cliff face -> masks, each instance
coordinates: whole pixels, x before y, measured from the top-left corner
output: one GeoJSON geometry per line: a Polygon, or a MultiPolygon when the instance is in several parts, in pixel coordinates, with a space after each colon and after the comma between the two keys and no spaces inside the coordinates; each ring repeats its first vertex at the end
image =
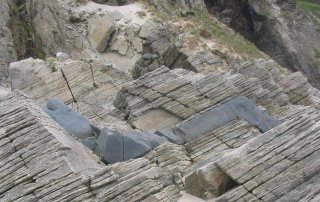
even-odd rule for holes
{"type": "Polygon", "coordinates": [[[0,44],[0,85],[3,86],[8,87],[9,83],[8,84],[9,78],[8,72],[7,68],[9,63],[15,61],[17,56],[14,48],[12,36],[11,32],[9,28],[10,12],[9,6],[6,1],[1,1],[0,4],[0,33],[1,37],[0,44]]]}
{"type": "Polygon", "coordinates": [[[302,3],[294,1],[247,1],[207,1],[208,10],[214,15],[250,40],[261,50],[270,56],[280,64],[292,71],[300,71],[307,75],[310,81],[314,86],[319,87],[319,76],[320,76],[318,51],[320,34],[319,29],[319,6],[316,2],[312,3],[306,0],[308,7],[302,3]],[[310,10],[310,5],[314,7],[310,10]]]}
{"type": "Polygon", "coordinates": [[[179,201],[184,202],[187,197],[201,201],[319,201],[319,162],[320,92],[310,84],[304,73],[316,74],[318,70],[310,70],[306,65],[317,63],[311,55],[311,49],[318,46],[317,34],[313,26],[318,18],[315,14],[304,11],[293,1],[217,1],[185,0],[177,1],[153,0],[149,2],[99,1],[50,0],[16,1],[23,6],[19,6],[19,16],[12,13],[13,9],[3,2],[0,35],[0,59],[4,62],[2,67],[10,81],[1,81],[0,85],[10,85],[12,91],[0,89],[0,175],[3,179],[0,185],[0,201],[179,201]],[[42,59],[36,54],[38,46],[45,53],[42,59]],[[20,35],[29,25],[33,28],[25,35],[20,35]],[[295,71],[303,66],[303,71],[291,72],[278,63],[295,71]],[[272,57],[261,52],[250,40],[272,57]],[[36,57],[19,60],[28,56],[36,57]]]}

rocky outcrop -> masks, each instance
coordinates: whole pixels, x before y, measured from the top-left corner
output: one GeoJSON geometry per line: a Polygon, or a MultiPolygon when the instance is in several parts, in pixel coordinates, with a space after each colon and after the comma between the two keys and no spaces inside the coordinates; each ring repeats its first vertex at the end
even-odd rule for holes
{"type": "Polygon", "coordinates": [[[37,59],[28,58],[28,59],[10,64],[9,69],[11,81],[11,86],[12,90],[17,89],[22,89],[30,86],[34,83],[41,81],[45,75],[50,74],[52,70],[47,66],[43,60],[37,59]]]}
{"type": "MultiPolygon", "coordinates": [[[[208,201],[317,201],[319,197],[318,181],[319,175],[318,154],[320,93],[308,83],[305,76],[299,72],[291,73],[269,59],[247,59],[230,53],[219,44],[221,37],[234,42],[230,37],[236,37],[235,33],[224,35],[221,23],[212,24],[199,12],[194,10],[198,2],[177,1],[173,2],[157,1],[158,12],[168,8],[166,15],[170,14],[172,22],[164,22],[151,18],[151,12],[143,6],[137,3],[120,6],[97,4],[92,1],[82,3],[73,1],[21,1],[25,6],[20,10],[28,11],[36,31],[43,40],[44,51],[56,56],[41,60],[31,58],[10,64],[9,69],[12,90],[20,90],[10,93],[0,86],[0,188],[0,201],[178,201],[183,191],[208,201]],[[209,31],[218,31],[212,38],[190,33],[192,28],[204,28],[205,24],[191,25],[197,21],[208,22],[209,31]],[[177,13],[184,18],[175,18],[177,13]]],[[[247,7],[259,22],[263,13],[259,6],[264,2],[274,6],[273,14],[279,11],[292,12],[296,9],[293,1],[243,1],[255,8],[247,7]]],[[[239,1],[214,1],[213,3],[225,3],[227,11],[221,11],[226,20],[235,5],[239,5],[239,1]]],[[[261,24],[255,24],[257,31],[261,24]]]]}
{"type": "Polygon", "coordinates": [[[206,8],[203,0],[180,0],[172,2],[171,1],[163,0],[151,0],[150,3],[152,5],[157,9],[161,9],[163,13],[164,12],[168,12],[171,13],[171,14],[175,12],[177,8],[181,10],[185,11],[193,9],[200,10],[205,10],[206,8]]]}
{"type": "Polygon", "coordinates": [[[8,26],[9,26],[10,15],[10,9],[8,4],[7,1],[1,1],[0,4],[0,86],[3,86],[8,87],[9,85],[9,76],[7,68],[9,63],[15,61],[17,58],[16,53],[14,49],[13,41],[11,32],[8,26]]]}
{"type": "Polygon", "coordinates": [[[235,189],[221,196],[217,201],[238,201],[242,199],[259,199],[265,201],[285,200],[290,201],[316,200],[319,196],[315,192],[317,185],[318,172],[317,149],[317,141],[312,140],[318,137],[317,128],[319,125],[317,114],[303,114],[289,121],[277,128],[255,139],[240,149],[225,157],[218,160],[216,164],[230,176],[238,185],[235,189]]]}
{"type": "Polygon", "coordinates": [[[71,105],[76,111],[82,114],[98,126],[104,126],[104,124],[109,123],[108,127],[114,129],[117,125],[117,129],[127,131],[131,129],[124,123],[120,120],[121,114],[116,116],[114,112],[115,108],[112,103],[122,85],[131,79],[128,75],[112,67],[112,65],[74,60],[69,59],[60,61],[54,60],[46,63],[40,60],[32,59],[28,59],[11,65],[10,71],[12,76],[12,81],[22,81],[26,80],[29,81],[16,87],[36,101],[39,105],[44,105],[50,97],[58,97],[64,102],[71,105]]]}
{"type": "Polygon", "coordinates": [[[114,20],[112,16],[110,14],[106,14],[102,16],[98,15],[91,18],[90,17],[88,28],[88,33],[89,41],[95,50],[102,52],[106,49],[111,35],[115,30],[114,20]]]}
{"type": "MultiPolygon", "coordinates": [[[[258,103],[272,111],[275,110],[275,106],[281,106],[287,104],[289,100],[287,96],[280,87],[276,85],[270,90],[262,86],[257,79],[251,78],[249,79],[240,74],[218,73],[211,73],[206,75],[198,74],[182,69],[176,69],[172,71],[165,67],[162,67],[141,77],[128,86],[125,86],[118,95],[115,104],[119,109],[123,109],[128,115],[128,119],[132,126],[136,127],[135,123],[147,118],[144,114],[149,113],[155,109],[161,109],[170,113],[174,117],[178,117],[183,120],[188,118],[198,113],[202,113],[206,110],[213,106],[224,102],[240,95],[246,96],[254,100],[258,103]]],[[[161,126],[161,123],[156,126],[161,126]]]]}
{"type": "Polygon", "coordinates": [[[255,43],[257,47],[269,55],[281,65],[292,71],[302,71],[309,79],[311,84],[319,88],[319,63],[316,52],[318,52],[320,34],[317,30],[319,22],[319,17],[306,10],[302,9],[297,6],[295,1],[290,0],[284,1],[252,1],[206,1],[209,12],[215,15],[225,23],[231,26],[232,28],[246,36],[247,38],[255,43]]]}
{"type": "MultiPolygon", "coordinates": [[[[284,199],[293,200],[308,197],[316,198],[317,160],[317,144],[319,119],[319,113],[315,108],[290,105],[279,106],[273,115],[283,122],[278,123],[266,132],[262,131],[248,120],[235,119],[226,124],[213,128],[183,145],[178,145],[170,143],[163,143],[140,158],[106,166],[93,154],[46,115],[28,99],[24,96],[18,94],[8,96],[0,99],[1,139],[2,156],[1,161],[3,177],[1,196],[3,200],[42,200],[59,201],[63,200],[76,201],[82,200],[135,201],[177,201],[181,190],[186,190],[190,193],[205,199],[214,199],[220,201],[233,201],[254,199],[258,200],[273,201],[277,199],[284,199]],[[21,188],[25,191],[15,191],[21,188]],[[10,178],[4,176],[15,176],[10,178]]],[[[205,113],[194,114],[192,120],[205,115],[205,113]]],[[[154,71],[144,76],[158,73],[154,71]]],[[[131,148],[136,148],[133,144],[131,148]]]]}
{"type": "Polygon", "coordinates": [[[172,175],[167,172],[165,166],[158,166],[153,161],[143,158],[123,163],[110,166],[106,166],[94,155],[47,116],[35,105],[30,102],[30,100],[21,95],[11,96],[1,99],[0,104],[1,129],[0,132],[1,152],[1,173],[2,179],[0,193],[2,201],[22,201],[31,200],[60,201],[64,200],[71,201],[100,201],[104,200],[109,201],[128,201],[156,200],[175,201],[179,196],[179,188],[172,182],[172,175]]]}

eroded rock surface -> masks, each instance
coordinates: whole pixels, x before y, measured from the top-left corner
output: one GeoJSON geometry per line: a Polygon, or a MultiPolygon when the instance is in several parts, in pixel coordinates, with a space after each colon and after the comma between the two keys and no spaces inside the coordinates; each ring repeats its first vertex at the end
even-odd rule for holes
{"type": "Polygon", "coordinates": [[[312,7],[317,7],[317,1],[312,6],[308,1],[309,9],[301,8],[299,2],[290,0],[276,1],[256,1],[252,0],[246,1],[234,1],[205,1],[209,11],[216,16],[222,21],[244,35],[250,40],[254,42],[260,49],[269,55],[280,64],[292,71],[300,71],[304,73],[315,87],[319,88],[319,60],[316,52],[318,52],[320,33],[317,29],[319,22],[319,16],[317,12],[313,12],[312,7]]]}
{"type": "Polygon", "coordinates": [[[59,201],[63,200],[74,201],[92,201],[96,200],[117,201],[122,201],[127,200],[134,201],[149,200],[153,199],[170,201],[179,199],[179,189],[172,181],[172,175],[167,172],[165,166],[158,166],[151,160],[144,158],[110,166],[106,166],[93,154],[75,139],[66,132],[40,110],[37,106],[33,104],[26,97],[19,95],[12,95],[5,98],[1,99],[0,105],[1,123],[0,137],[1,145],[1,171],[2,169],[1,198],[4,201],[20,201],[32,200],[59,201]]]}
{"type": "Polygon", "coordinates": [[[6,87],[10,86],[9,85],[9,79],[8,81],[9,75],[7,69],[9,63],[15,61],[17,58],[13,43],[12,35],[8,25],[10,18],[9,13],[10,11],[8,3],[5,1],[1,1],[0,6],[0,85],[6,87]]]}
{"type": "Polygon", "coordinates": [[[106,13],[103,16],[97,15],[91,18],[90,17],[89,23],[88,34],[89,40],[94,49],[100,52],[103,52],[107,47],[111,35],[115,30],[115,23],[113,18],[111,14],[106,13]]]}
{"type": "MultiPolygon", "coordinates": [[[[318,155],[320,93],[308,83],[302,72],[290,73],[272,60],[253,59],[230,53],[214,40],[188,36],[188,31],[199,15],[192,9],[203,9],[199,12],[206,12],[203,1],[151,1],[161,13],[166,9],[171,21],[161,23],[161,18],[154,19],[149,9],[138,3],[116,6],[97,4],[92,1],[82,3],[67,0],[22,2],[24,7],[18,11],[30,11],[34,30],[43,41],[43,48],[49,56],[45,61],[31,58],[11,64],[9,69],[12,89],[18,89],[27,95],[16,92],[9,93],[7,89],[0,87],[0,175],[0,199],[7,201],[178,201],[183,191],[208,201],[319,201],[319,175],[318,155]],[[105,25],[106,21],[111,25],[111,29],[91,29],[93,20],[107,15],[108,19],[100,20],[98,24],[105,25]],[[90,37],[93,33],[99,38],[94,48],[90,37]],[[185,20],[180,21],[175,15],[182,15],[185,20]]],[[[284,9],[291,12],[295,9],[293,1],[268,1],[269,5],[275,5],[272,15],[284,9]]],[[[264,10],[259,10],[261,2],[247,1],[254,6],[256,20],[264,14],[264,10]]],[[[1,43],[9,35],[0,31],[1,43]]],[[[7,8],[4,4],[2,16],[6,19],[7,8]]],[[[232,10],[228,10],[224,12],[225,21],[232,10]]],[[[259,22],[255,28],[259,31],[259,22]]]]}

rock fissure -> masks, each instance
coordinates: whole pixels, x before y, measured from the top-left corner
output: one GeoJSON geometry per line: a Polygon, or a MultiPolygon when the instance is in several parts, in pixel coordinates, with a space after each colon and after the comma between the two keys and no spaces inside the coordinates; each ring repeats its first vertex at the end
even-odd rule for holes
{"type": "Polygon", "coordinates": [[[61,72],[62,76],[64,79],[66,83],[68,88],[73,100],[73,102],[77,103],[77,101],[74,95],[73,94],[72,90],[69,84],[68,80],[63,71],[63,69],[61,69],[61,72]]]}

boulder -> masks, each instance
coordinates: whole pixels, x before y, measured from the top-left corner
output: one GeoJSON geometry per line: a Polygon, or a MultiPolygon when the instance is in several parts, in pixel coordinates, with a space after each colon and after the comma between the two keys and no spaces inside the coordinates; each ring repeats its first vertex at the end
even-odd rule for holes
{"type": "Polygon", "coordinates": [[[48,99],[48,101],[47,105],[43,110],[51,117],[57,122],[67,131],[71,133],[77,137],[81,139],[85,139],[85,138],[97,136],[100,132],[100,129],[92,124],[84,117],[83,116],[72,109],[66,106],[62,101],[55,97],[53,97],[48,99]]]}
{"type": "MultiPolygon", "coordinates": [[[[151,150],[159,146],[160,144],[168,142],[166,139],[157,135],[152,133],[136,132],[130,132],[125,135],[115,130],[103,129],[100,134],[96,141],[97,146],[95,149],[96,153],[101,157],[101,159],[108,163],[113,163],[125,161],[131,159],[137,158],[145,154],[151,150]]],[[[94,145],[93,144],[90,139],[82,142],[90,148],[94,145]]]]}
{"type": "Polygon", "coordinates": [[[44,75],[51,73],[51,72],[50,68],[46,65],[44,61],[39,59],[38,59],[29,58],[24,60],[12,63],[9,66],[9,71],[11,79],[11,86],[12,90],[17,89],[22,89],[31,86],[35,81],[39,81],[43,80],[44,75]]]}
{"type": "Polygon", "coordinates": [[[104,161],[108,163],[114,163],[124,161],[124,148],[123,137],[121,133],[115,130],[103,129],[100,134],[100,135],[97,139],[97,143],[96,152],[100,158],[104,161]]]}
{"type": "Polygon", "coordinates": [[[103,14],[105,15],[96,15],[89,19],[88,32],[88,37],[89,41],[94,49],[95,49],[99,52],[103,52],[107,47],[111,34],[115,31],[115,22],[111,14],[107,13],[103,14]]]}
{"type": "Polygon", "coordinates": [[[114,43],[111,45],[110,49],[114,51],[116,51],[120,54],[122,55],[126,55],[128,51],[129,45],[127,40],[125,36],[119,35],[116,39],[114,43]]]}

